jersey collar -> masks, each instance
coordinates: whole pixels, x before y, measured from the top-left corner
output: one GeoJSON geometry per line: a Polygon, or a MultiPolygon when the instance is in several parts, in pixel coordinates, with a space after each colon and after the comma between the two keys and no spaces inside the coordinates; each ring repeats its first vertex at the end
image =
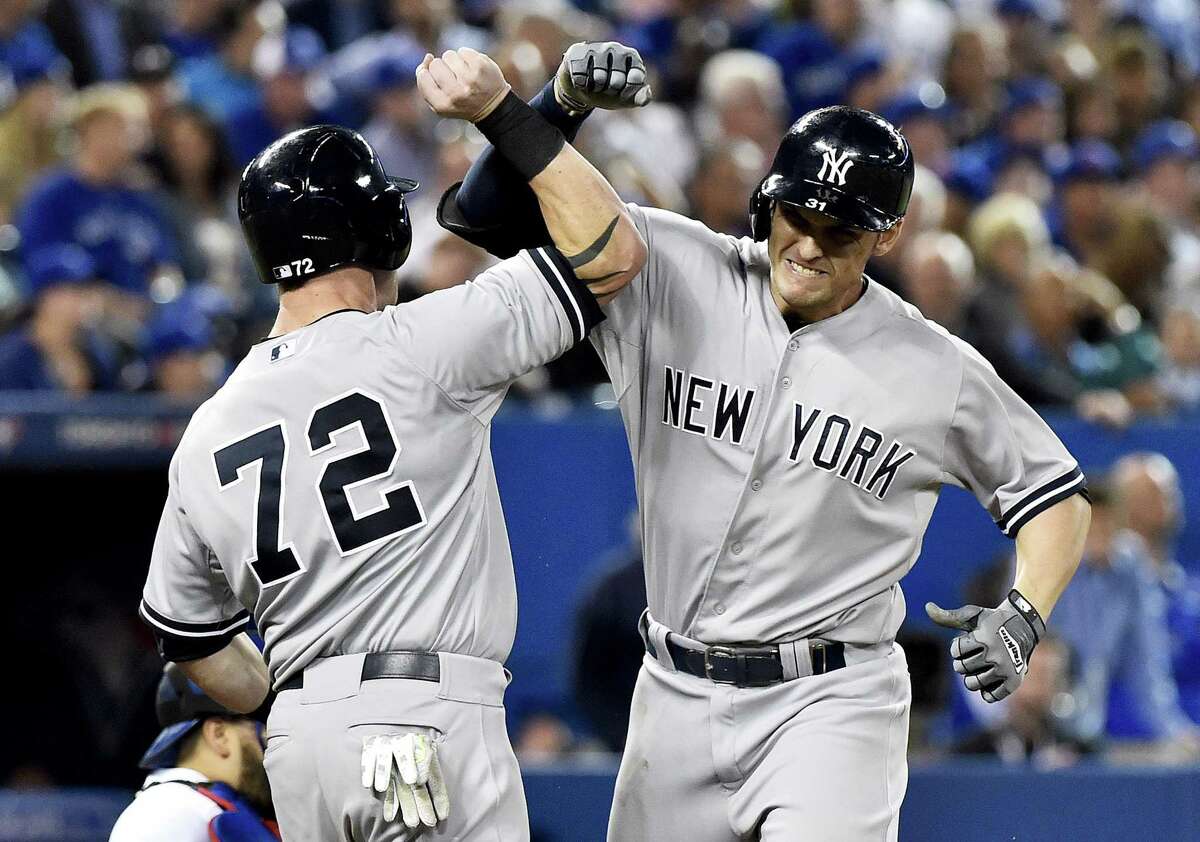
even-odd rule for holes
{"type": "Polygon", "coordinates": [[[205,783],[210,782],[206,775],[187,767],[169,767],[152,771],[145,779],[142,789],[157,784],[172,782],[205,783]]]}
{"type": "Polygon", "coordinates": [[[327,313],[308,323],[285,333],[277,335],[264,337],[252,344],[257,345],[285,338],[314,325],[323,320],[333,316],[345,313],[351,313],[368,314],[367,311],[363,311],[355,308],[343,308],[327,313]]]}

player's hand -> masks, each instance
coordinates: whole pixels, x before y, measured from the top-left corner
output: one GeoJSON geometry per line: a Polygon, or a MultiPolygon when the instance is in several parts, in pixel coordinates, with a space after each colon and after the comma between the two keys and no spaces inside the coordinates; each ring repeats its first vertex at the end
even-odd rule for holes
{"type": "Polygon", "coordinates": [[[416,71],[417,87],[431,109],[441,116],[477,122],[493,110],[511,89],[499,68],[491,58],[470,48],[446,51],[439,59],[428,53],[416,71]]]}
{"type": "Polygon", "coordinates": [[[437,753],[437,743],[425,733],[412,732],[368,737],[363,738],[362,767],[362,786],[384,795],[384,820],[393,821],[399,813],[406,827],[415,828],[422,826],[433,827],[448,817],[450,809],[449,798],[437,753]]]}
{"type": "Polygon", "coordinates": [[[997,608],[991,609],[970,605],[947,611],[930,602],[925,607],[927,614],[937,625],[962,631],[952,642],[950,650],[955,671],[964,677],[964,684],[969,691],[978,691],[988,703],[1001,700],[1016,690],[1027,672],[1030,655],[1045,632],[1045,625],[1035,608],[1015,588],[997,608]]]}
{"type": "Polygon", "coordinates": [[[646,66],[637,50],[615,42],[579,42],[570,46],[565,53],[554,82],[555,96],[560,105],[572,112],[579,113],[595,107],[606,109],[620,109],[644,106],[651,101],[652,93],[646,81],[646,66]]]}

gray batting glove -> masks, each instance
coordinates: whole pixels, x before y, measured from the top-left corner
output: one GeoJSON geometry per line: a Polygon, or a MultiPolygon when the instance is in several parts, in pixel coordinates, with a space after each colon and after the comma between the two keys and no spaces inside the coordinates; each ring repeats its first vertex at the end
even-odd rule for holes
{"type": "Polygon", "coordinates": [[[984,700],[991,703],[1005,698],[1015,691],[1027,673],[1030,655],[1046,630],[1044,622],[1032,604],[1013,588],[1005,601],[993,609],[970,605],[947,611],[930,602],[925,607],[927,614],[937,625],[962,631],[952,642],[950,650],[955,671],[964,677],[964,684],[968,690],[979,692],[984,700]]]}
{"type": "Polygon", "coordinates": [[[637,50],[615,42],[578,42],[569,47],[558,70],[554,85],[556,100],[568,111],[577,114],[596,107],[604,109],[620,109],[644,106],[651,101],[652,93],[646,81],[645,65],[637,50]]]}

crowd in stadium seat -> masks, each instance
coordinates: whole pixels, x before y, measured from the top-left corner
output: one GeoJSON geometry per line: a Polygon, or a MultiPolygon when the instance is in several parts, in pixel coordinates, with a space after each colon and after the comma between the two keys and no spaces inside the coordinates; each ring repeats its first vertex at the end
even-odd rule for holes
{"type": "MultiPolygon", "coordinates": [[[[462,281],[485,267],[489,257],[437,228],[433,211],[442,190],[462,177],[482,143],[470,127],[436,119],[415,92],[413,72],[425,52],[467,45],[491,52],[520,94],[535,94],[573,40],[614,38],[638,47],[649,64],[657,102],[636,112],[594,114],[577,141],[627,199],[677,209],[732,235],[747,234],[746,201],[788,123],[811,108],[843,101],[881,112],[906,131],[920,167],[902,245],[870,266],[873,277],[913,301],[928,316],[975,344],[1020,394],[1118,428],[1137,416],[1200,410],[1200,11],[1194,4],[1124,0],[727,0],[720,2],[498,0],[181,0],[175,3],[13,0],[0,16],[0,389],[161,392],[186,403],[210,394],[268,323],[275,293],[253,277],[237,226],[233,196],[239,168],[273,139],[299,126],[327,120],[355,126],[374,144],[388,170],[423,182],[412,203],[416,245],[402,273],[404,300],[462,281]]],[[[606,379],[590,349],[582,349],[520,385],[525,394],[589,386],[606,379]]]]}

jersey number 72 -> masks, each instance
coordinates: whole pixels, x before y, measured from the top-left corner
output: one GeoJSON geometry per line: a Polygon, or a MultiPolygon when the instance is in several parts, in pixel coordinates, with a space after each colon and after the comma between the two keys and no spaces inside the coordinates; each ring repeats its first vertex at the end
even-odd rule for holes
{"type": "MultiPolygon", "coordinates": [[[[403,482],[381,494],[381,504],[370,511],[355,513],[347,489],[391,473],[400,451],[382,402],[357,390],[313,409],[306,428],[309,456],[315,456],[334,445],[334,434],[358,425],[367,444],[354,452],[327,463],[316,486],[327,522],[342,556],[419,527],[427,521],[412,482],[403,482]]],[[[254,554],[247,562],[263,587],[288,580],[304,570],[292,543],[283,541],[281,517],[289,444],[283,420],[265,427],[213,453],[219,483],[223,491],[240,483],[250,467],[260,462],[256,511],[253,523],[254,554]]]]}

